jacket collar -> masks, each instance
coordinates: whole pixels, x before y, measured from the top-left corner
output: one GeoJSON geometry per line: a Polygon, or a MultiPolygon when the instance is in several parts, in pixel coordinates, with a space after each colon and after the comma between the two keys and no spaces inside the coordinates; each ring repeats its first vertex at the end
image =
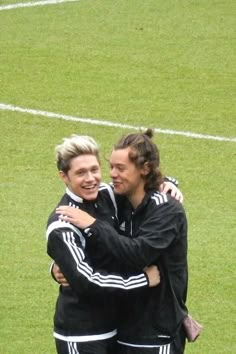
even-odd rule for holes
{"type": "Polygon", "coordinates": [[[127,203],[133,211],[135,213],[139,212],[141,210],[146,207],[147,204],[150,198],[155,191],[156,190],[152,190],[147,192],[146,193],[143,199],[136,209],[133,209],[132,205],[131,204],[128,200],[127,198],[127,203]]]}
{"type": "Polygon", "coordinates": [[[66,187],[66,194],[70,196],[70,198],[76,202],[81,203],[83,203],[83,199],[75,194],[71,191],[70,191],[68,187],[66,187]]]}

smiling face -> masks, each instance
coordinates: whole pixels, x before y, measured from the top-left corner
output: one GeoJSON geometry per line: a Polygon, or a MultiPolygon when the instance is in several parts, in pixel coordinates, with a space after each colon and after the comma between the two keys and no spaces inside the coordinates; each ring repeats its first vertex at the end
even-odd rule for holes
{"type": "Polygon", "coordinates": [[[65,172],[59,170],[60,176],[71,192],[75,194],[83,199],[90,200],[94,200],[97,198],[98,190],[101,180],[101,171],[99,163],[96,156],[91,154],[84,154],[73,158],[70,162],[70,168],[67,173],[63,173],[65,172]]]}
{"type": "Polygon", "coordinates": [[[141,202],[145,194],[144,188],[145,182],[144,176],[149,172],[144,168],[137,168],[135,164],[129,159],[130,148],[114,150],[113,151],[110,158],[110,176],[112,179],[114,185],[114,189],[115,193],[125,195],[130,201],[135,209],[141,202]]]}

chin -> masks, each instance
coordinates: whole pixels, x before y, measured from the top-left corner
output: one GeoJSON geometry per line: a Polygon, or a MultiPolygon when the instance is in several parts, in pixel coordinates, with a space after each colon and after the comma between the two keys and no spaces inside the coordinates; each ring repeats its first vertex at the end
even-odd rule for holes
{"type": "Polygon", "coordinates": [[[118,188],[114,187],[114,192],[117,194],[123,194],[122,190],[118,188]]]}
{"type": "Polygon", "coordinates": [[[87,194],[83,196],[83,199],[90,201],[92,201],[96,199],[98,194],[97,192],[95,193],[87,194]]]}

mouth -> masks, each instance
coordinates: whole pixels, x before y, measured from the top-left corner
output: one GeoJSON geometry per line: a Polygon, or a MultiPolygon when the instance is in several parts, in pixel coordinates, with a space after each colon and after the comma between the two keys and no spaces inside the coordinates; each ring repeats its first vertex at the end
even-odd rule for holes
{"type": "Polygon", "coordinates": [[[97,189],[97,184],[93,184],[95,185],[83,186],[83,189],[90,191],[93,191],[97,189]]]}
{"type": "Polygon", "coordinates": [[[118,188],[121,184],[121,182],[117,182],[113,181],[114,188],[118,188]]]}

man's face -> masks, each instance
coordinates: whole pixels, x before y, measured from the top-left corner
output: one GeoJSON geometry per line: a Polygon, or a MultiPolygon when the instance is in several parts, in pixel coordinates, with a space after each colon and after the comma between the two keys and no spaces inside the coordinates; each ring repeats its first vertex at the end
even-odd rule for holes
{"type": "Polygon", "coordinates": [[[118,194],[126,195],[131,201],[135,198],[143,198],[144,194],[144,180],[142,177],[143,172],[142,169],[138,169],[133,162],[131,162],[129,158],[129,154],[130,148],[125,148],[127,149],[114,150],[111,155],[110,160],[110,176],[112,179],[114,186],[114,191],[118,194]]]}
{"type": "Polygon", "coordinates": [[[81,155],[71,160],[70,166],[70,170],[66,174],[60,170],[60,175],[62,179],[70,190],[75,194],[83,199],[89,200],[93,200],[97,198],[98,191],[99,185],[101,181],[101,171],[99,163],[95,155],[85,154],[87,155],[81,155]]]}

